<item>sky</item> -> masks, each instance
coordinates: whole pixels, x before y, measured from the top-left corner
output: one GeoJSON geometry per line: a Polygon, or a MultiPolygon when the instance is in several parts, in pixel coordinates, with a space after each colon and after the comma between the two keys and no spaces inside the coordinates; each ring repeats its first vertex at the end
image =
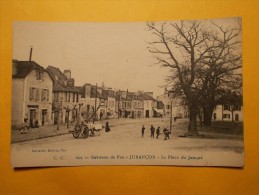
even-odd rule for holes
{"type": "MultiPolygon", "coordinates": [[[[13,25],[13,59],[22,61],[29,60],[30,48],[33,47],[32,60],[39,64],[45,68],[49,65],[59,68],[62,72],[67,69],[70,70],[77,86],[81,86],[86,83],[97,84],[101,86],[103,82],[106,87],[110,87],[116,90],[121,90],[154,92],[154,98],[164,93],[165,78],[170,74],[168,69],[155,65],[156,60],[148,50],[149,44],[154,38],[152,34],[147,29],[145,22],[106,23],[76,22],[15,22],[13,25]]],[[[232,27],[238,25],[237,18],[230,18],[228,19],[221,19],[215,20],[217,24],[232,27]]],[[[208,24],[209,20],[202,23],[208,24]]]]}
{"type": "Polygon", "coordinates": [[[167,70],[154,64],[155,60],[146,48],[149,46],[147,42],[152,40],[152,36],[146,29],[146,23],[142,22],[134,23],[95,23],[79,22],[81,23],[71,22],[64,23],[56,22],[15,22],[13,26],[13,59],[20,60],[29,60],[30,47],[33,46],[32,60],[36,62],[45,68],[49,65],[57,67],[62,71],[66,69],[70,70],[77,86],[83,85],[85,83],[97,84],[100,86],[103,82],[105,86],[123,90],[136,91],[140,90],[147,91],[153,91],[155,96],[163,94],[164,88],[159,87],[164,85],[164,79],[167,74],[167,70]]]}

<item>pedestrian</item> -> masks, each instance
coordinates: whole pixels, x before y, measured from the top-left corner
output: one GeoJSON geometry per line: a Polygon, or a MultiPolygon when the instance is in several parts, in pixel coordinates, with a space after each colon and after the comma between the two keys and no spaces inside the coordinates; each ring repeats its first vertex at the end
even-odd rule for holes
{"type": "Polygon", "coordinates": [[[21,134],[26,134],[28,129],[30,128],[30,126],[27,118],[25,118],[24,120],[24,124],[23,122],[22,126],[20,130],[21,134]]]}
{"type": "Polygon", "coordinates": [[[169,134],[171,133],[168,129],[164,128],[163,132],[165,137],[164,140],[170,139],[169,134]]]}
{"type": "Polygon", "coordinates": [[[145,128],[145,126],[143,125],[141,130],[142,136],[143,139],[145,128]]]}
{"type": "Polygon", "coordinates": [[[151,131],[151,138],[154,138],[155,129],[153,125],[152,124],[150,129],[151,131]]]}
{"type": "Polygon", "coordinates": [[[107,122],[106,121],[105,131],[108,132],[110,131],[109,123],[107,122]]]}
{"type": "Polygon", "coordinates": [[[158,127],[156,131],[156,136],[157,134],[156,138],[158,139],[158,138],[160,134],[160,127],[158,127]]]}

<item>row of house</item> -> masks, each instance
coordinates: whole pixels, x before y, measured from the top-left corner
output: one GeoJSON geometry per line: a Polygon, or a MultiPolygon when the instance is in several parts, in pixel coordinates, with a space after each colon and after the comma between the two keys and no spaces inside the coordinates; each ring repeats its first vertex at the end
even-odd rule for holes
{"type": "Polygon", "coordinates": [[[49,66],[45,69],[34,61],[23,61],[13,60],[12,83],[12,125],[16,126],[28,121],[31,126],[42,126],[50,124],[64,123],[68,121],[74,121],[80,118],[86,119],[94,115],[95,119],[114,118],[131,118],[154,117],[159,117],[165,115],[163,102],[153,98],[153,92],[146,92],[142,91],[134,92],[119,90],[116,91],[103,85],[101,87],[87,83],[82,86],[75,86],[75,80],[71,76],[71,70],[65,70],[62,72],[59,68],[53,66],[49,66]]]}
{"type": "MultiPolygon", "coordinates": [[[[49,66],[45,69],[34,61],[21,61],[13,60],[12,75],[12,125],[16,126],[28,121],[31,126],[42,126],[50,124],[64,123],[68,121],[75,121],[78,119],[88,119],[93,115],[95,119],[116,118],[132,118],[155,117],[167,117],[188,118],[188,107],[181,104],[181,101],[176,99],[172,100],[168,95],[168,91],[165,90],[164,94],[159,96],[155,99],[152,92],[146,92],[142,91],[132,92],[120,90],[114,90],[108,87],[94,85],[87,83],[82,86],[75,86],[75,80],[71,76],[71,70],[65,70],[62,72],[59,68],[53,66],[49,66]]],[[[212,120],[229,120],[242,121],[243,117],[242,106],[236,109],[230,109],[230,105],[219,105],[215,107],[212,120]]]]}

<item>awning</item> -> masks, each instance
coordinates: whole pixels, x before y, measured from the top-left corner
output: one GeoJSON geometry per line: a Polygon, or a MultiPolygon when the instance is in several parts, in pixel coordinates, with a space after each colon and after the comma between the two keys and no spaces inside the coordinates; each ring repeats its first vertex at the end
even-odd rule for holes
{"type": "Polygon", "coordinates": [[[153,108],[154,111],[160,114],[164,114],[164,113],[163,109],[161,109],[153,108]]]}

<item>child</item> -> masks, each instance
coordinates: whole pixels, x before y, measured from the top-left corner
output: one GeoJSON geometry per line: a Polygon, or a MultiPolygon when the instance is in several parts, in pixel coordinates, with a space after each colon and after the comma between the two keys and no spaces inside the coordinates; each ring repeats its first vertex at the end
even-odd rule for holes
{"type": "Polygon", "coordinates": [[[164,128],[163,132],[165,136],[164,140],[170,139],[169,134],[171,133],[168,129],[164,128]]]}

